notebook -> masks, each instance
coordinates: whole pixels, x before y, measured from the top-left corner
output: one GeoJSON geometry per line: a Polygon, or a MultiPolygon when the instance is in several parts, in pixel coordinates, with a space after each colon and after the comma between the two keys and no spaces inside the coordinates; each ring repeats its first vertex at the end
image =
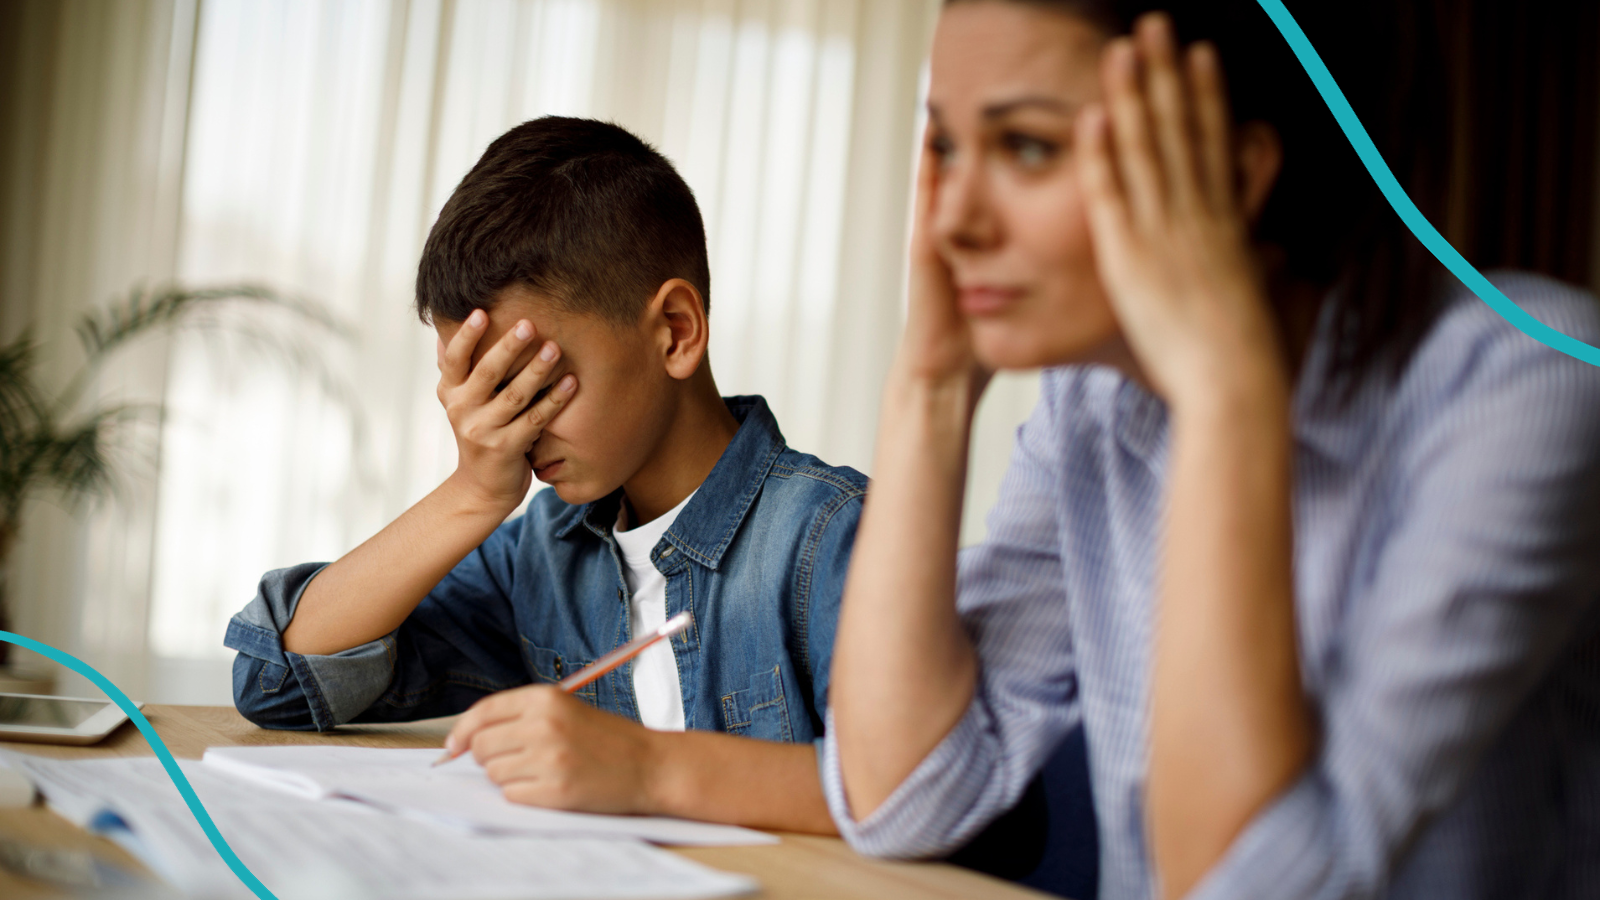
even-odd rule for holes
{"type": "Polygon", "coordinates": [[[746,828],[661,817],[597,815],[544,809],[509,802],[469,754],[434,768],[433,764],[441,752],[436,749],[400,749],[295,745],[212,748],[204,752],[203,763],[215,772],[310,799],[343,798],[469,830],[489,833],[564,836],[627,837],[662,844],[706,846],[776,844],[776,837],[746,828]]]}

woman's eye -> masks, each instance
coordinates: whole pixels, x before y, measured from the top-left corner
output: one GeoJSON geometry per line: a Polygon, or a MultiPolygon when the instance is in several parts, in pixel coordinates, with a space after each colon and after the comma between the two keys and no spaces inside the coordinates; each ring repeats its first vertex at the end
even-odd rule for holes
{"type": "Polygon", "coordinates": [[[1007,150],[1019,164],[1025,168],[1038,168],[1053,160],[1059,149],[1055,143],[1025,135],[1012,133],[1004,136],[1003,143],[1007,150]]]}
{"type": "Polygon", "coordinates": [[[941,166],[949,165],[955,154],[954,142],[944,135],[940,134],[935,134],[928,139],[928,148],[935,156],[941,166]]]}

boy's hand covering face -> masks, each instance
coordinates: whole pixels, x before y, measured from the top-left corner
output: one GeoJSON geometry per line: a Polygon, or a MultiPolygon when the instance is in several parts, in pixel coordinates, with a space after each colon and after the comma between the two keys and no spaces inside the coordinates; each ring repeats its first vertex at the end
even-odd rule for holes
{"type": "Polygon", "coordinates": [[[546,390],[546,382],[560,360],[560,348],[546,340],[520,372],[510,372],[516,360],[538,340],[533,324],[523,319],[510,329],[472,365],[473,353],[486,332],[489,320],[483,310],[475,310],[456,330],[447,344],[440,338],[438,360],[441,376],[437,394],[446,409],[458,447],[458,466],[452,478],[460,479],[487,504],[503,507],[508,513],[518,505],[532,484],[533,471],[527,455],[547,425],[572,397],[578,384],[570,372],[546,390]]]}
{"type": "Polygon", "coordinates": [[[505,797],[514,802],[550,808],[614,814],[649,814],[655,812],[649,793],[650,731],[642,725],[593,707],[551,685],[535,685],[503,691],[481,699],[452,728],[447,747],[468,747],[491,781],[501,787],[505,797]]]}

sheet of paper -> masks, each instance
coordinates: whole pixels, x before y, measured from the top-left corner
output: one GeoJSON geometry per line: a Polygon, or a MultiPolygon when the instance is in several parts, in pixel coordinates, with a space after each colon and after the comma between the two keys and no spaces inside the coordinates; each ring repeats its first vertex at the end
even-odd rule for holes
{"type": "Polygon", "coordinates": [[[395,811],[425,816],[453,826],[490,832],[558,836],[572,835],[628,837],[664,844],[708,846],[774,844],[778,838],[752,829],[660,817],[615,816],[566,812],[531,807],[507,801],[470,754],[433,768],[440,751],[433,749],[396,749],[294,745],[288,746],[213,748],[205,752],[205,763],[231,775],[305,796],[337,796],[357,799],[395,811]]]}
{"type": "MultiPolygon", "coordinates": [[[[226,840],[243,862],[282,900],[485,900],[719,897],[745,894],[757,888],[754,880],[716,871],[637,841],[477,835],[384,813],[366,804],[337,800],[309,800],[222,776],[207,766],[184,760],[180,765],[226,840]]],[[[253,897],[212,847],[158,761],[148,758],[66,761],[10,754],[9,761],[29,774],[57,811],[83,825],[109,807],[128,823],[134,840],[123,842],[169,882],[190,896],[233,900],[253,897]]]]}

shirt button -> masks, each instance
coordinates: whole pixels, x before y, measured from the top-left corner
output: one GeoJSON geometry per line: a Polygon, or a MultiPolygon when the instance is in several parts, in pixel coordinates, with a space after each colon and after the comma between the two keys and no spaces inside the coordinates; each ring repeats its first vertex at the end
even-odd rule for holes
{"type": "Polygon", "coordinates": [[[669,556],[673,553],[675,548],[671,546],[669,546],[660,552],[659,557],[663,559],[669,556]]]}

